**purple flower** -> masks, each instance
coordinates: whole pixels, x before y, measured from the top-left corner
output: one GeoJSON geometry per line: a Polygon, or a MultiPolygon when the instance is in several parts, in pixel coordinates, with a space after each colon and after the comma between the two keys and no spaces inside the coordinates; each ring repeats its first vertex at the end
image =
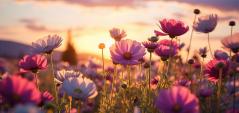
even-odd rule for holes
{"type": "Polygon", "coordinates": [[[207,47],[203,47],[205,48],[200,48],[199,51],[200,56],[204,58],[207,56],[207,47]]]}
{"type": "Polygon", "coordinates": [[[227,53],[221,50],[216,50],[214,53],[214,57],[218,60],[227,60],[229,57],[227,53]]]}
{"type": "Polygon", "coordinates": [[[31,71],[35,73],[39,70],[42,70],[47,68],[47,60],[45,56],[37,54],[38,55],[26,55],[23,57],[24,58],[20,60],[18,64],[21,69],[20,70],[24,72],[27,71],[31,71]]]}
{"type": "Polygon", "coordinates": [[[154,52],[154,50],[158,47],[158,43],[149,41],[145,41],[141,43],[143,44],[146,49],[147,47],[147,51],[150,52],[154,52]]]}
{"type": "Polygon", "coordinates": [[[156,106],[161,112],[166,113],[199,113],[199,102],[196,96],[190,92],[190,90],[184,87],[180,86],[174,86],[169,89],[164,89],[160,90],[157,98],[156,99],[156,106]]]}
{"type": "Polygon", "coordinates": [[[177,37],[175,36],[180,36],[187,32],[189,29],[190,28],[181,21],[173,19],[164,19],[160,21],[159,20],[160,25],[161,26],[159,26],[162,31],[163,32],[155,30],[154,32],[156,35],[157,36],[163,36],[168,35],[172,38],[177,37]]]}
{"type": "Polygon", "coordinates": [[[167,60],[167,58],[175,56],[178,52],[178,46],[177,42],[165,39],[166,40],[161,40],[158,45],[158,47],[159,48],[155,49],[155,53],[162,58],[166,58],[167,60]]]}
{"type": "Polygon", "coordinates": [[[212,32],[215,28],[217,24],[217,20],[218,20],[216,13],[215,15],[213,14],[204,16],[198,18],[198,22],[196,22],[193,26],[194,29],[198,32],[207,33],[212,32]]]}
{"type": "Polygon", "coordinates": [[[217,80],[219,79],[219,75],[220,67],[222,70],[222,78],[224,78],[227,74],[229,66],[229,65],[228,61],[224,60],[220,60],[214,59],[210,61],[206,64],[204,72],[205,76],[207,77],[209,81],[216,82],[217,82],[217,80]],[[219,66],[223,66],[221,67],[219,66]]]}
{"type": "Polygon", "coordinates": [[[3,100],[5,103],[13,106],[20,103],[24,104],[25,103],[39,104],[41,101],[41,93],[36,87],[34,83],[27,80],[19,76],[11,76],[13,77],[8,77],[0,81],[0,94],[3,98],[3,100]]]}
{"type": "Polygon", "coordinates": [[[114,61],[112,62],[114,62],[125,65],[134,65],[139,63],[139,59],[144,58],[142,57],[146,54],[145,52],[145,48],[138,42],[133,40],[127,39],[126,40],[122,40],[117,42],[113,45],[110,48],[111,59],[114,61]]]}
{"type": "Polygon", "coordinates": [[[66,79],[70,77],[78,77],[82,75],[80,74],[82,73],[71,70],[63,70],[65,69],[58,71],[57,70],[55,78],[59,81],[62,82],[66,79]]]}
{"type": "Polygon", "coordinates": [[[221,40],[221,42],[223,45],[225,47],[231,50],[232,52],[237,53],[239,50],[239,33],[237,33],[233,35],[232,34],[232,38],[231,36],[226,37],[221,40]]]}

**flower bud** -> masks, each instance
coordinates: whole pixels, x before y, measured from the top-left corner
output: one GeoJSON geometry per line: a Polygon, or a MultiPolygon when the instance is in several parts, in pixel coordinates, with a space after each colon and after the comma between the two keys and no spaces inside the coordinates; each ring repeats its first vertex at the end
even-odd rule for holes
{"type": "Polygon", "coordinates": [[[194,9],[194,14],[198,15],[199,13],[200,15],[200,10],[198,9],[194,9]]]}
{"type": "Polygon", "coordinates": [[[105,44],[103,43],[101,43],[98,45],[99,49],[104,49],[105,48],[105,44]]]}

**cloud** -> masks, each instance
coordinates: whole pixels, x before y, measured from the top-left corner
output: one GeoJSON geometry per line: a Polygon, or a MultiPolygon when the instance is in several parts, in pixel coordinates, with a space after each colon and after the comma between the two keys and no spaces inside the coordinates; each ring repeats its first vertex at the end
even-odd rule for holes
{"type": "Polygon", "coordinates": [[[103,6],[104,7],[134,7],[139,5],[140,3],[139,1],[135,0],[58,0],[60,1],[54,0],[15,0],[18,2],[39,2],[43,3],[46,2],[44,3],[51,2],[62,2],[70,4],[80,5],[90,7],[99,7],[103,6]]]}
{"type": "Polygon", "coordinates": [[[170,0],[172,1],[176,1],[180,3],[186,3],[194,5],[201,5],[211,7],[217,8],[221,10],[234,11],[239,11],[239,0],[170,0]]]}
{"type": "Polygon", "coordinates": [[[41,25],[34,19],[30,19],[24,18],[25,19],[20,19],[19,21],[24,24],[25,24],[25,27],[30,30],[32,31],[41,32],[47,31],[48,32],[58,32],[58,30],[54,30],[46,27],[47,26],[41,25]]]}

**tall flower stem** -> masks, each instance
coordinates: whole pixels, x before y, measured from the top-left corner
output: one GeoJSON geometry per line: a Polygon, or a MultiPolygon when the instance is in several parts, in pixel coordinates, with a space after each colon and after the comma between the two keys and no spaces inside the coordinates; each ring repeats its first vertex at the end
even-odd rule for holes
{"type": "Polygon", "coordinates": [[[213,55],[210,42],[209,33],[208,33],[207,37],[208,41],[207,39],[208,43],[208,45],[211,56],[212,59],[213,57],[213,55]]]}
{"type": "MultiPolygon", "coordinates": [[[[188,61],[189,53],[190,55],[191,45],[193,35],[194,29],[191,30],[191,31],[189,44],[188,51],[186,59],[186,61],[188,61]]],[[[196,18],[197,15],[195,14],[193,22],[193,26],[195,24],[196,18]]]]}
{"type": "Polygon", "coordinates": [[[218,84],[217,97],[217,113],[219,113],[220,109],[219,111],[220,108],[220,106],[221,98],[220,100],[221,96],[221,92],[222,80],[222,73],[223,69],[221,67],[219,70],[219,79],[218,84]]]}
{"type": "Polygon", "coordinates": [[[105,73],[104,62],[104,49],[100,49],[103,51],[101,51],[102,59],[102,69],[103,73],[105,73]]]}
{"type": "Polygon", "coordinates": [[[72,97],[71,96],[67,97],[69,98],[69,113],[70,113],[72,105],[72,97]]]}
{"type": "Polygon", "coordinates": [[[117,72],[117,65],[114,65],[114,73],[112,79],[112,83],[111,96],[111,104],[113,100],[114,91],[114,87],[115,81],[117,79],[115,79],[117,72]]]}
{"type": "Polygon", "coordinates": [[[151,74],[151,64],[152,56],[152,52],[148,52],[150,53],[149,62],[149,73],[148,82],[149,88],[150,90],[150,86],[151,74]]]}
{"type": "Polygon", "coordinates": [[[51,65],[52,75],[53,85],[54,89],[55,99],[57,106],[60,104],[58,104],[59,100],[58,102],[58,96],[56,84],[55,79],[54,81],[55,76],[54,69],[53,59],[53,55],[51,52],[50,57],[51,65]]]}
{"type": "Polygon", "coordinates": [[[131,66],[127,65],[127,70],[128,78],[129,82],[128,80],[129,84],[128,82],[130,88],[131,86],[131,78],[130,71],[130,67],[131,66]]]}
{"type": "MultiPolygon", "coordinates": [[[[236,82],[235,84],[236,80],[236,75],[237,75],[236,73],[233,77],[233,90],[236,91],[236,82]]],[[[236,99],[235,101],[236,97],[236,95],[234,92],[233,97],[233,112],[235,112],[235,103],[236,99]]],[[[231,31],[230,29],[231,33],[231,37],[232,37],[233,31],[233,26],[231,26],[231,31]]],[[[229,55],[230,55],[230,59],[232,59],[232,54],[231,56],[232,52],[231,49],[229,55]]],[[[234,61],[233,60],[233,62],[234,62],[234,61]]]]}
{"type": "Polygon", "coordinates": [[[38,89],[39,90],[40,90],[39,86],[37,73],[34,73],[34,74],[36,85],[38,89]]]}
{"type": "Polygon", "coordinates": [[[168,60],[167,71],[166,72],[166,76],[168,76],[170,66],[172,54],[172,50],[173,42],[173,38],[171,38],[170,51],[169,49],[170,52],[168,60]]]}

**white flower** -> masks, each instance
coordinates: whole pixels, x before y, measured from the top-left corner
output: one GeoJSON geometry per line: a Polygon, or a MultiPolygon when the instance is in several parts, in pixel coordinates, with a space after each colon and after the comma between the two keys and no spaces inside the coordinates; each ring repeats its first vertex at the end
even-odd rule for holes
{"type": "Polygon", "coordinates": [[[208,33],[213,31],[217,25],[218,17],[216,14],[210,14],[212,15],[203,16],[198,18],[198,22],[196,22],[193,26],[193,27],[197,32],[208,33]]]}
{"type": "Polygon", "coordinates": [[[62,82],[66,79],[70,77],[77,77],[82,76],[81,73],[73,70],[68,70],[62,69],[64,70],[60,70],[56,72],[56,76],[55,77],[58,81],[62,82]]]}
{"type": "Polygon", "coordinates": [[[45,37],[37,40],[37,41],[32,43],[32,49],[33,53],[45,53],[50,54],[52,51],[60,46],[63,40],[60,36],[56,35],[49,35],[45,37]]]}
{"type": "Polygon", "coordinates": [[[231,36],[226,37],[221,40],[221,42],[223,45],[225,47],[231,50],[233,51],[231,52],[237,53],[239,50],[239,33],[237,33],[231,36]]]}
{"type": "Polygon", "coordinates": [[[111,36],[115,41],[119,41],[123,38],[127,36],[126,32],[123,30],[121,30],[117,28],[111,28],[113,29],[109,30],[111,36]]]}
{"type": "Polygon", "coordinates": [[[91,80],[87,78],[78,77],[76,78],[68,78],[63,81],[62,87],[64,92],[66,92],[66,94],[73,97],[74,98],[81,99],[79,100],[84,100],[91,99],[97,96],[98,94],[95,83],[91,80]]]}

